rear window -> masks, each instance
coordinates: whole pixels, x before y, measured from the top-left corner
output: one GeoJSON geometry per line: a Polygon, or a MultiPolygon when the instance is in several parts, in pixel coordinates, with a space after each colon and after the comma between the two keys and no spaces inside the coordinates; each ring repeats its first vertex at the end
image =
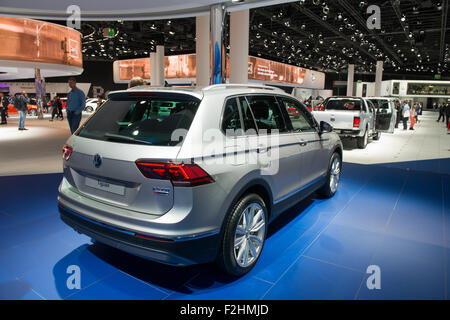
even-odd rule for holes
{"type": "Polygon", "coordinates": [[[325,108],[327,109],[325,110],[332,110],[351,111],[361,111],[361,101],[359,100],[345,99],[330,99],[326,104],[325,108]]]}
{"type": "Polygon", "coordinates": [[[174,146],[180,144],[182,141],[172,141],[172,133],[178,129],[182,129],[189,130],[198,108],[200,101],[196,100],[176,100],[156,99],[144,97],[124,100],[109,100],[88,120],[78,133],[79,136],[87,138],[99,140],[133,144],[143,144],[159,146],[174,146]]]}

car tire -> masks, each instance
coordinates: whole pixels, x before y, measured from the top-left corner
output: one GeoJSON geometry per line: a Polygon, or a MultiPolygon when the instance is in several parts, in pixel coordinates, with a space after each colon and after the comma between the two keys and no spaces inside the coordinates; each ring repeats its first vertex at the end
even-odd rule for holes
{"type": "Polygon", "coordinates": [[[37,111],[34,109],[30,109],[29,111],[29,115],[32,116],[37,116],[37,111]]]}
{"type": "Polygon", "coordinates": [[[251,193],[244,196],[239,200],[233,208],[226,222],[223,234],[221,246],[218,254],[217,263],[224,272],[230,275],[239,277],[248,273],[255,265],[259,258],[264,246],[268,225],[268,211],[264,201],[259,195],[251,193]],[[235,245],[240,242],[240,245],[235,245]]]}
{"type": "Polygon", "coordinates": [[[365,149],[367,147],[368,141],[368,128],[366,128],[365,133],[363,137],[358,137],[357,140],[357,145],[359,149],[365,149]]]}
{"type": "Polygon", "coordinates": [[[89,107],[86,108],[86,111],[90,113],[93,112],[93,108],[89,106],[89,107]]]}
{"type": "Polygon", "coordinates": [[[330,159],[330,161],[327,176],[325,185],[317,191],[318,195],[324,198],[332,198],[336,193],[338,189],[339,185],[342,168],[342,159],[339,153],[335,152],[330,159]]]}

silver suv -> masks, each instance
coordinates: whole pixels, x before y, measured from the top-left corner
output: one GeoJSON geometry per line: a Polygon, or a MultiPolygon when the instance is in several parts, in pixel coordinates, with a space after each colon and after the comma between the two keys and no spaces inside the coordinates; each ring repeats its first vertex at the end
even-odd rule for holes
{"type": "Polygon", "coordinates": [[[109,100],[92,115],[67,142],[63,149],[64,176],[59,188],[58,204],[62,220],[77,231],[98,241],[132,254],[166,264],[182,266],[216,261],[227,273],[238,276],[248,273],[259,258],[264,245],[269,223],[286,210],[316,191],[324,197],[332,197],[337,190],[340,178],[343,148],[340,139],[326,122],[319,124],[299,101],[279,89],[263,86],[233,85],[217,85],[198,90],[144,87],[110,93],[109,100]]]}

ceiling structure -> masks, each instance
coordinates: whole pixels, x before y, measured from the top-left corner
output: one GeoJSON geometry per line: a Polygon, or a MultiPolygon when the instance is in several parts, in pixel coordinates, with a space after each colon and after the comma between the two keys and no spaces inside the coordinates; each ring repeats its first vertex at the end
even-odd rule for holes
{"type": "MultiPolygon", "coordinates": [[[[384,61],[384,68],[387,73],[450,74],[450,43],[449,0],[386,0],[382,1],[328,0],[303,0],[271,6],[250,9],[250,55],[266,58],[277,61],[327,72],[346,72],[348,63],[355,63],[357,73],[374,73],[378,59],[384,61]],[[369,5],[377,5],[381,10],[381,29],[372,30],[367,27],[367,21],[371,15],[366,12],[369,5]]],[[[126,21],[83,21],[81,25],[83,37],[83,52],[85,60],[112,60],[132,58],[147,57],[157,44],[165,44],[166,55],[195,53],[195,17],[166,20],[126,21]],[[108,33],[104,28],[111,28],[108,33]]],[[[229,15],[227,15],[224,31],[224,45],[228,49],[229,37],[229,15]]]]}

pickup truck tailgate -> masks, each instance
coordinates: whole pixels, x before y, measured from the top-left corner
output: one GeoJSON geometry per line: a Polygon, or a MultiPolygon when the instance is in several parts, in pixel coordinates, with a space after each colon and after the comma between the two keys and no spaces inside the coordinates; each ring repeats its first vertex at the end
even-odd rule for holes
{"type": "Polygon", "coordinates": [[[315,111],[312,113],[315,118],[318,122],[324,121],[330,124],[334,129],[341,130],[351,130],[355,128],[353,128],[354,118],[360,116],[360,111],[349,111],[333,110],[328,111],[315,111]]]}

